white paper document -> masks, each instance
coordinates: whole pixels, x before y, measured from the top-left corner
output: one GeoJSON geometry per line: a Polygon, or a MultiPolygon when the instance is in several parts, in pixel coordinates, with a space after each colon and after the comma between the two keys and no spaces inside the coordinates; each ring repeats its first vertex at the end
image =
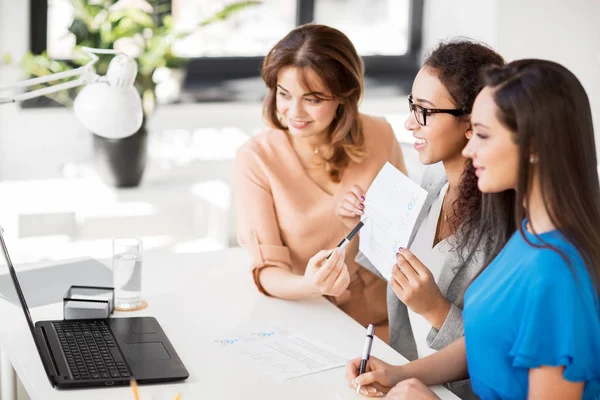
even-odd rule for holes
{"type": "Polygon", "coordinates": [[[221,346],[227,351],[235,351],[243,357],[247,357],[253,360],[259,368],[268,374],[282,380],[294,378],[330,369],[344,366],[349,359],[340,355],[332,348],[302,335],[277,328],[276,329],[231,335],[229,339],[221,340],[215,340],[216,344],[221,346]]]}
{"type": "Polygon", "coordinates": [[[359,250],[368,257],[371,262],[387,280],[391,279],[392,269],[396,262],[396,254],[399,247],[406,247],[417,218],[429,193],[389,163],[386,163],[376,177],[366,194],[365,212],[363,219],[365,224],[360,233],[359,250]]]}

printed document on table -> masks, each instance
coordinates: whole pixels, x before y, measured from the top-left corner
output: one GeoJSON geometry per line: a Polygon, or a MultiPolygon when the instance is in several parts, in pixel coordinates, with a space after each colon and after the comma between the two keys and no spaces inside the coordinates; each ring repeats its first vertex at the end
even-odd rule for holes
{"type": "Polygon", "coordinates": [[[253,360],[259,368],[268,374],[282,380],[294,378],[339,367],[343,367],[350,358],[341,356],[336,350],[322,343],[297,333],[289,332],[284,329],[274,329],[234,334],[225,339],[215,340],[216,344],[221,346],[228,351],[235,351],[241,356],[253,360]]]}
{"type": "Polygon", "coordinates": [[[406,247],[416,221],[426,199],[428,192],[422,188],[389,163],[386,163],[376,177],[366,194],[365,213],[363,217],[364,225],[360,233],[359,249],[387,280],[391,279],[392,269],[396,262],[396,254],[399,247],[406,247]]]}

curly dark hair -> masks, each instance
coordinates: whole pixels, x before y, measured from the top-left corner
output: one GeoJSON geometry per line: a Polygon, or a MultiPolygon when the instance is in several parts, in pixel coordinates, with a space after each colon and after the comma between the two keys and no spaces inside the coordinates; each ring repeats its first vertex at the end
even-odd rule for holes
{"type": "MultiPolygon", "coordinates": [[[[503,57],[486,45],[469,39],[460,38],[440,43],[425,60],[424,66],[429,67],[445,87],[451,96],[456,107],[464,111],[467,119],[477,95],[484,86],[483,73],[487,68],[494,66],[501,66],[505,64],[503,57]]],[[[478,188],[474,169],[470,160],[466,164],[460,179],[458,197],[451,205],[448,221],[455,235],[452,241],[453,248],[457,251],[464,264],[485,239],[486,247],[492,246],[493,239],[486,235],[487,227],[481,224],[485,221],[481,218],[482,202],[482,194],[478,188]]],[[[502,219],[506,211],[498,204],[497,216],[502,219]]]]}

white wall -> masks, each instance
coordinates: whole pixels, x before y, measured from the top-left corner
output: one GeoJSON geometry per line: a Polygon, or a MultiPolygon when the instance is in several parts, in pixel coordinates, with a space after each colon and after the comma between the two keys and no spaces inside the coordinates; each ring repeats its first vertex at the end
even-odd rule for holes
{"type": "Polygon", "coordinates": [[[581,81],[590,99],[595,126],[597,153],[600,149],[600,0],[452,0],[425,0],[424,33],[424,53],[430,50],[439,40],[457,36],[466,36],[483,41],[496,49],[509,61],[521,58],[543,58],[558,62],[570,69],[581,81]]]}
{"type": "Polygon", "coordinates": [[[596,151],[600,151],[600,0],[578,0],[574,1],[554,0],[529,0],[525,1],[510,0],[502,2],[499,15],[499,26],[505,27],[499,36],[498,48],[507,59],[532,58],[544,58],[560,63],[571,70],[583,84],[591,103],[596,137],[596,151]],[[512,8],[507,7],[505,3],[513,4],[512,8]]]}

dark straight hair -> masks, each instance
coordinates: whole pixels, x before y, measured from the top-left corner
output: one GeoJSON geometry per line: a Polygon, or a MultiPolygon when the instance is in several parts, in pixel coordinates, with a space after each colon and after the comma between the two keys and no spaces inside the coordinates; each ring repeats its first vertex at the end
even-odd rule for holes
{"type": "MultiPolygon", "coordinates": [[[[513,139],[519,149],[519,168],[515,202],[515,224],[523,237],[522,218],[530,216],[527,207],[533,179],[533,167],[537,168],[543,203],[552,223],[576,248],[585,262],[595,288],[599,291],[600,259],[600,188],[598,176],[594,134],[590,104],[585,90],[574,74],[559,64],[549,61],[533,59],[526,59],[512,62],[503,67],[497,67],[487,70],[484,75],[485,85],[492,88],[499,121],[514,133],[513,139]],[[533,164],[529,161],[532,153],[537,160],[533,164]]],[[[539,248],[550,248],[556,251],[571,265],[565,254],[558,249],[542,242],[539,248]]]]}

